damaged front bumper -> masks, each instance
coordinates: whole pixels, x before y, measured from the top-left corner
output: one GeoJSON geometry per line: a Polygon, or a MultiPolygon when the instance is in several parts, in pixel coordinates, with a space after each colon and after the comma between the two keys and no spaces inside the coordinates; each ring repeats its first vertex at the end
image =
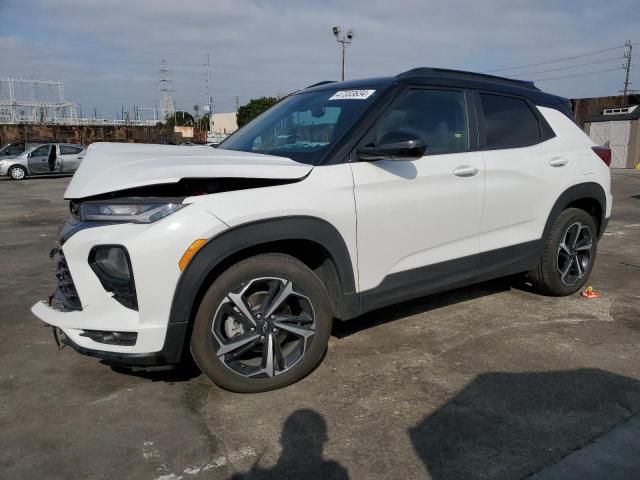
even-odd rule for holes
{"type": "Polygon", "coordinates": [[[162,327],[139,328],[136,334],[136,344],[132,345],[104,344],[96,340],[92,332],[117,333],[111,331],[77,328],[82,322],[82,312],[61,312],[42,301],[35,304],[32,308],[32,313],[49,325],[54,328],[54,335],[58,338],[57,343],[69,346],[79,353],[103,360],[107,363],[125,366],[140,366],[140,367],[178,364],[182,359],[183,351],[189,323],[175,323],[162,327]],[[142,352],[138,342],[143,338],[145,343],[153,339],[163,338],[163,342],[160,350],[152,352],[142,352]]]}
{"type": "Polygon", "coordinates": [[[207,211],[193,207],[186,216],[180,211],[163,220],[150,224],[134,224],[126,223],[83,226],[71,221],[61,230],[60,247],[52,251],[52,258],[56,263],[57,289],[49,300],[36,303],[31,310],[39,319],[56,329],[62,342],[82,354],[101,359],[111,364],[146,367],[180,363],[187,348],[188,323],[169,323],[169,316],[176,286],[181,273],[177,263],[194,239],[213,236],[227,227],[207,211]],[[137,300],[137,308],[130,308],[120,302],[102,283],[90,263],[92,249],[106,245],[120,245],[129,253],[137,300]]]}

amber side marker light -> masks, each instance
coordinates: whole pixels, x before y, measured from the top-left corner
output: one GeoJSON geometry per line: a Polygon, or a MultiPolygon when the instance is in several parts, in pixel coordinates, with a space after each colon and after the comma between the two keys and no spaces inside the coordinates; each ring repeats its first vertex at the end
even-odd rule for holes
{"type": "Polygon", "coordinates": [[[178,263],[180,271],[183,271],[186,266],[194,254],[204,245],[207,240],[205,239],[198,239],[193,242],[190,245],[185,251],[178,263]]]}

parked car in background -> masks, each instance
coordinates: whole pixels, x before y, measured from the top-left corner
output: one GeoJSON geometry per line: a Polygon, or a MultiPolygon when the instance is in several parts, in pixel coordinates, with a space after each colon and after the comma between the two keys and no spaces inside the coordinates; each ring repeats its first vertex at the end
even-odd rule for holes
{"type": "Polygon", "coordinates": [[[22,180],[28,176],[47,175],[59,175],[72,173],[76,171],[80,164],[86,152],[86,148],[81,145],[77,145],[62,143],[47,143],[45,144],[39,144],[20,154],[0,160],[0,176],[8,176],[15,180],[22,180]]]}
{"type": "Polygon", "coordinates": [[[47,142],[40,140],[29,140],[27,141],[17,141],[11,142],[6,145],[0,149],[0,158],[1,158],[19,155],[32,148],[47,142]]]}

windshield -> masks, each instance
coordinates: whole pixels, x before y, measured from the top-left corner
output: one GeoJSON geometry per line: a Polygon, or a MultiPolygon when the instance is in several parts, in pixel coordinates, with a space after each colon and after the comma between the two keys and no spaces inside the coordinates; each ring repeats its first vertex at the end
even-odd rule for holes
{"type": "Polygon", "coordinates": [[[334,89],[295,94],[286,98],[239,130],[221,144],[218,148],[283,156],[307,164],[317,164],[363,113],[378,95],[376,89],[358,90],[338,90],[334,89]]]}

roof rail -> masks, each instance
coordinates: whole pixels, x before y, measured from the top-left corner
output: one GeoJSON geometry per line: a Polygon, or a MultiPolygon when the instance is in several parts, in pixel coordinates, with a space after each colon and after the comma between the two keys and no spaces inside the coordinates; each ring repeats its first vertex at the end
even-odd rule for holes
{"type": "Polygon", "coordinates": [[[322,85],[331,83],[335,83],[337,81],[327,81],[329,80],[325,81],[318,82],[314,84],[310,85],[304,88],[310,88],[322,85]]]}
{"type": "Polygon", "coordinates": [[[459,70],[438,68],[418,67],[401,73],[397,75],[397,78],[401,78],[421,76],[430,77],[458,77],[470,79],[476,78],[481,79],[524,87],[538,90],[533,81],[520,80],[480,73],[459,70]]]}

